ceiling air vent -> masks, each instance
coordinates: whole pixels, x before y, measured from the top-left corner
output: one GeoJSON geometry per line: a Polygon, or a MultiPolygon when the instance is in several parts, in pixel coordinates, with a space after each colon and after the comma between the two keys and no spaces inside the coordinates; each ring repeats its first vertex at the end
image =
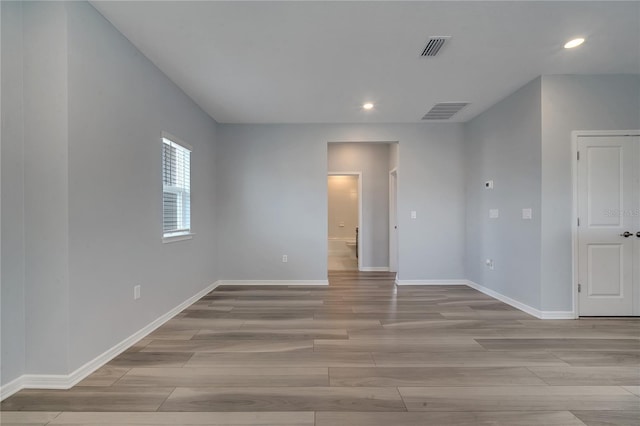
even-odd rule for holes
{"type": "Polygon", "coordinates": [[[450,36],[434,36],[430,37],[424,50],[422,51],[421,56],[425,57],[430,56],[428,57],[436,56],[447,40],[451,38],[450,36]]]}
{"type": "Polygon", "coordinates": [[[439,103],[434,106],[429,112],[422,117],[422,120],[445,120],[449,119],[458,112],[470,103],[462,102],[450,102],[448,103],[439,103]]]}

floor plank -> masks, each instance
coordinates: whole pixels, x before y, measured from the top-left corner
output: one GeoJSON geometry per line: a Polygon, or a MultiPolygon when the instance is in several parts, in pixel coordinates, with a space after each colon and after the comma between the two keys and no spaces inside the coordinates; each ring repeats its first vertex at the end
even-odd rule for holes
{"type": "Polygon", "coordinates": [[[534,411],[499,412],[446,412],[430,413],[418,412],[380,413],[320,412],[316,415],[316,426],[440,426],[446,425],[465,426],[536,426],[540,425],[551,426],[584,426],[583,422],[570,412],[566,411],[547,412],[543,411],[538,412],[534,411]]]}
{"type": "Polygon", "coordinates": [[[491,386],[508,385],[512,386],[529,385],[545,385],[544,381],[537,377],[526,368],[520,367],[477,368],[467,367],[422,368],[418,367],[395,367],[389,368],[378,367],[374,368],[329,368],[329,375],[331,386],[491,386]]]}
{"type": "Polygon", "coordinates": [[[276,386],[328,386],[328,368],[133,368],[117,382],[117,386],[149,386],[172,387],[208,387],[219,386],[223,387],[276,386]]]}
{"type": "Polygon", "coordinates": [[[422,353],[372,353],[373,358],[377,367],[515,367],[538,366],[567,366],[568,364],[552,354],[545,352],[528,352],[520,351],[514,352],[504,351],[500,352],[494,351],[488,352],[474,351],[472,352],[444,352],[422,353]]]}
{"type": "Polygon", "coordinates": [[[638,426],[640,423],[640,407],[638,410],[632,411],[572,411],[573,414],[588,426],[638,426]]]}
{"type": "Polygon", "coordinates": [[[503,410],[516,411],[538,410],[547,411],[580,410],[636,410],[640,405],[640,398],[616,386],[522,386],[518,387],[504,386],[498,386],[492,387],[400,387],[399,391],[409,411],[499,411],[503,410]]]}
{"type": "Polygon", "coordinates": [[[580,385],[603,386],[615,385],[620,386],[628,385],[629,386],[640,385],[640,367],[529,367],[529,370],[549,385],[580,385]]]}
{"type": "Polygon", "coordinates": [[[161,406],[160,411],[316,411],[404,411],[405,407],[396,388],[374,387],[299,387],[255,388],[177,388],[161,406]]]}
{"type": "Polygon", "coordinates": [[[50,425],[120,425],[201,425],[224,426],[274,426],[279,425],[286,426],[314,426],[314,412],[292,412],[216,412],[204,413],[194,412],[190,413],[168,412],[136,413],[120,413],[116,412],[108,413],[91,412],[87,413],[79,413],[65,412],[58,416],[50,425]]]}
{"type": "Polygon", "coordinates": [[[172,388],[155,387],[151,388],[117,387],[75,387],[69,390],[23,390],[2,402],[2,411],[156,411],[174,389],[172,388]]]}

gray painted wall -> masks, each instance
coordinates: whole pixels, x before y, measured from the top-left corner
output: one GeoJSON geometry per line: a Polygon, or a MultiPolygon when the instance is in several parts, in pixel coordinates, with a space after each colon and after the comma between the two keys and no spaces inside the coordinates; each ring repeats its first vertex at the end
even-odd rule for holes
{"type": "Polygon", "coordinates": [[[327,142],[399,142],[399,227],[400,279],[464,279],[464,180],[462,138],[462,126],[456,124],[440,125],[417,124],[379,125],[218,125],[217,186],[220,201],[217,205],[219,238],[218,253],[221,279],[258,280],[326,280],[327,226],[326,174],[327,170],[327,142]],[[289,254],[289,263],[281,263],[281,254],[289,254]],[[417,219],[410,220],[410,210],[417,210],[417,219]]]}
{"type": "Polygon", "coordinates": [[[541,130],[541,81],[539,77],[465,125],[466,192],[467,190],[466,261],[468,279],[507,296],[536,308],[540,307],[540,213],[541,207],[540,184],[541,152],[540,146],[541,130]],[[533,208],[533,220],[522,220],[522,208],[533,208]],[[489,219],[489,209],[499,209],[499,219],[489,219]],[[494,180],[494,190],[487,190],[484,186],[484,181],[494,180]],[[489,270],[485,264],[486,259],[494,259],[494,270],[489,270]]]}
{"type": "Polygon", "coordinates": [[[24,257],[24,163],[23,140],[22,69],[22,9],[18,3],[10,2],[0,2],[1,24],[0,49],[2,66],[1,81],[1,179],[1,253],[0,324],[1,351],[0,360],[0,384],[7,383],[23,374],[25,369],[24,257]]]}
{"type": "Polygon", "coordinates": [[[640,75],[627,75],[573,76],[544,76],[530,83],[465,125],[467,174],[467,273],[469,279],[543,311],[572,311],[572,211],[573,187],[571,166],[573,158],[571,132],[575,130],[620,130],[640,128],[640,75]],[[517,217],[526,203],[533,207],[533,221],[523,221],[517,217]],[[500,208],[500,220],[488,220],[488,208],[500,208]],[[481,182],[494,178],[496,188],[492,191],[482,190],[481,182]],[[495,271],[488,271],[482,262],[487,258],[495,258],[495,271]],[[506,217],[502,205],[507,206],[506,217]]]}
{"type": "Polygon", "coordinates": [[[68,133],[67,27],[66,4],[59,2],[24,2],[23,7],[24,25],[23,29],[24,45],[23,67],[24,89],[24,174],[25,274],[26,350],[26,369],[29,374],[68,372],[69,271],[69,249],[68,240],[69,230],[68,133]]]}
{"type": "Polygon", "coordinates": [[[216,123],[122,36],[87,2],[2,4],[2,11],[11,24],[3,27],[2,58],[12,57],[11,67],[3,67],[2,105],[11,104],[13,108],[2,111],[2,195],[16,204],[3,203],[2,232],[2,261],[15,261],[15,267],[2,270],[2,338],[3,362],[2,385],[22,374],[68,374],[217,280],[214,177],[216,123]],[[192,240],[162,244],[162,218],[161,131],[170,132],[193,146],[192,167],[192,240]],[[133,302],[133,285],[142,284],[142,299],[133,302]],[[20,11],[23,15],[23,48],[20,52],[20,11]],[[22,92],[19,85],[21,73],[24,81],[22,92]],[[24,242],[20,238],[20,228],[24,228],[24,242]],[[20,101],[24,99],[22,119],[20,101]],[[19,257],[24,246],[24,258],[19,257]]]}
{"type": "Polygon", "coordinates": [[[70,366],[73,370],[165,313],[216,280],[215,246],[217,238],[214,228],[215,177],[214,172],[216,123],[88,4],[75,2],[68,5],[69,35],[69,182],[70,312],[70,366]],[[161,133],[165,130],[193,146],[191,166],[193,240],[162,244],[162,206],[161,133]],[[142,286],[142,299],[133,301],[133,287],[136,283],[142,286]]]}
{"type": "Polygon", "coordinates": [[[390,144],[378,143],[329,143],[327,163],[329,172],[352,171],[362,171],[362,208],[361,241],[360,254],[362,258],[362,267],[389,267],[389,214],[389,182],[390,144]]]}
{"type": "Polygon", "coordinates": [[[542,309],[547,310],[572,310],[572,245],[571,238],[573,185],[571,171],[572,156],[571,135],[572,130],[624,130],[640,128],[640,75],[571,76],[542,76],[542,276],[542,309]]]}

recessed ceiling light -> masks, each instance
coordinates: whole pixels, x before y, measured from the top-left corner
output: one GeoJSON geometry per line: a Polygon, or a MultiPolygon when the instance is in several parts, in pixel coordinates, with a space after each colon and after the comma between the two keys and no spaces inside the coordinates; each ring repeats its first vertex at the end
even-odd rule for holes
{"type": "Polygon", "coordinates": [[[362,109],[369,110],[373,109],[374,105],[373,103],[367,102],[369,103],[364,103],[362,107],[364,108],[362,109]]]}
{"type": "Polygon", "coordinates": [[[577,38],[567,42],[564,46],[564,48],[569,49],[574,48],[581,45],[586,40],[583,38],[577,38]]]}

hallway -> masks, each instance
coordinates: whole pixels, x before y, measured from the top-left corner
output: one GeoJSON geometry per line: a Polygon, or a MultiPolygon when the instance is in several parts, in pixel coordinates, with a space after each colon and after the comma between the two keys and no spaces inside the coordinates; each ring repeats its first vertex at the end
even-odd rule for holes
{"type": "Polygon", "coordinates": [[[1,424],[153,424],[373,426],[378,425],[590,425],[603,424],[636,425],[640,416],[640,321],[631,319],[539,320],[465,286],[395,286],[390,273],[332,272],[329,286],[220,286],[70,390],[23,390],[2,402],[1,424]]]}

